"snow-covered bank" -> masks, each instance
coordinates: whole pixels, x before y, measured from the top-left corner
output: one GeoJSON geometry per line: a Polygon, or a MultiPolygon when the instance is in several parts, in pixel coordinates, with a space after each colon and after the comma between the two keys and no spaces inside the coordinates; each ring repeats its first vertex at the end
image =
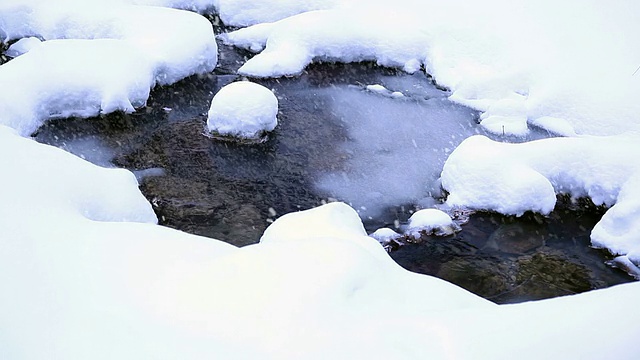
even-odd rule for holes
{"type": "MultiPolygon", "coordinates": [[[[580,358],[627,357],[640,351],[633,328],[640,318],[634,310],[640,288],[637,283],[561,299],[500,307],[441,280],[405,271],[394,263],[375,240],[366,236],[356,212],[344,204],[336,203],[279,218],[266,232],[260,244],[238,249],[219,242],[145,224],[96,222],[63,213],[38,226],[3,239],[0,265],[3,290],[0,315],[1,356],[7,359],[32,359],[50,357],[70,359],[191,358],[222,357],[230,359],[357,358],[500,358],[521,350],[525,359],[576,353],[580,358]],[[614,320],[618,331],[606,336],[594,325],[614,320]],[[603,336],[606,340],[594,343],[592,338],[603,336]]],[[[88,165],[59,150],[61,158],[56,161],[62,168],[78,172],[88,165]]],[[[28,153],[49,148],[24,140],[12,148],[28,153]]],[[[41,202],[42,211],[55,211],[59,202],[41,202]]],[[[23,197],[29,188],[16,188],[16,198],[23,197]]],[[[115,213],[125,208],[114,203],[108,212],[115,213]]]]}
{"type": "Polygon", "coordinates": [[[217,62],[217,47],[210,23],[202,16],[189,12],[171,9],[110,3],[98,0],[90,2],[68,0],[70,8],[53,2],[32,0],[31,2],[11,2],[0,5],[0,35],[5,41],[34,35],[47,41],[34,45],[28,52],[0,68],[0,110],[3,114],[0,123],[18,130],[21,135],[28,135],[49,118],[75,116],[87,117],[119,110],[130,112],[146,102],[150,89],[157,84],[170,84],[190,75],[212,71],[217,62]]]}
{"type": "MultiPolygon", "coordinates": [[[[171,26],[182,21],[204,24],[196,14],[139,7],[143,21],[146,11],[165,13],[162,36],[181,32],[177,37],[120,37],[120,33],[90,40],[120,28],[111,24],[120,21],[119,15],[101,23],[103,14],[112,14],[108,8],[85,12],[82,7],[68,7],[91,2],[71,1],[23,1],[14,13],[0,12],[0,30],[5,38],[38,35],[48,40],[0,68],[0,359],[141,359],[141,358],[174,358],[175,359],[229,358],[230,359],[326,358],[415,359],[416,358],[636,358],[640,351],[638,340],[640,282],[554,300],[499,307],[442,280],[401,270],[372,238],[367,237],[356,212],[342,203],[281,217],[266,231],[260,244],[239,249],[212,239],[206,239],[155,226],[154,212],[138,190],[132,174],[124,170],[99,168],[63,151],[17,136],[28,134],[50,115],[84,114],[136,104],[155,82],[165,83],[196,71],[208,71],[212,59],[210,26],[202,34],[203,43],[171,26]],[[58,55],[71,62],[76,57],[98,63],[61,67],[54,55],[49,73],[44,69],[50,49],[70,45],[69,55],[58,55]],[[37,22],[13,22],[42,13],[46,26],[40,31],[37,22]],[[94,57],[109,49],[123,55],[98,61],[94,57]],[[62,32],[65,39],[49,40],[44,34],[62,32]],[[90,44],[96,49],[72,44],[90,44]],[[122,78],[132,76],[142,83],[122,78]],[[90,48],[96,55],[84,54],[90,48]]],[[[585,175],[572,167],[571,177],[552,168],[556,157],[570,163],[589,153],[596,165],[599,156],[587,145],[556,145],[568,157],[554,156],[548,163],[527,152],[531,144],[523,144],[521,159],[510,159],[507,164],[532,175],[536,191],[529,194],[545,197],[551,193],[543,178],[563,175],[558,184],[599,196],[603,201],[616,198],[610,221],[601,223],[619,230],[621,225],[634,227],[637,179],[629,175],[626,185],[590,176],[590,163],[577,163],[585,167],[585,175]],[[589,178],[599,183],[583,184],[589,178]]],[[[447,63],[460,65],[450,52],[439,58],[444,81],[447,63]]],[[[494,115],[520,109],[509,96],[494,115]]],[[[612,169],[622,182],[625,174],[605,158],[598,169],[612,169]]],[[[207,6],[205,1],[165,1],[161,4],[207,6]]],[[[472,85],[477,72],[457,72],[472,85]]],[[[598,145],[607,147],[621,138],[597,139],[598,145]]],[[[559,104],[568,113],[586,111],[559,104]]],[[[112,3],[115,10],[133,10],[134,8],[112,3]]],[[[505,85],[489,76],[486,84],[505,85]]],[[[451,7],[450,22],[461,8],[451,7]]],[[[624,115],[624,109],[611,108],[615,115],[624,115]]],[[[569,127],[580,118],[565,119],[569,127]]],[[[468,176],[474,186],[471,167],[468,176]]]]}
{"type": "Polygon", "coordinates": [[[592,233],[593,246],[605,248],[618,255],[627,255],[640,265],[640,239],[638,235],[640,189],[638,185],[640,166],[637,160],[640,156],[640,145],[638,137],[633,135],[619,135],[607,137],[594,137],[552,138],[519,144],[499,143],[482,136],[475,136],[467,139],[449,156],[442,173],[442,187],[450,193],[447,201],[449,205],[493,210],[501,213],[520,215],[526,211],[534,211],[547,214],[553,210],[556,202],[556,194],[570,194],[573,198],[590,197],[596,205],[613,206],[596,226],[592,233]]]}
{"type": "MultiPolygon", "coordinates": [[[[484,111],[483,125],[492,132],[520,134],[526,132],[528,123],[535,123],[552,131],[570,128],[581,134],[613,134],[640,129],[637,121],[631,121],[640,110],[634,95],[640,92],[640,81],[632,75],[639,65],[640,51],[636,45],[640,37],[634,17],[640,5],[634,2],[618,2],[603,9],[597,2],[589,3],[570,1],[560,5],[550,1],[511,2],[502,0],[492,0],[473,3],[462,1],[447,2],[404,0],[390,6],[384,1],[367,2],[366,6],[356,1],[335,5],[327,1],[323,11],[311,11],[267,24],[261,24],[224,35],[222,39],[233,44],[262,52],[247,62],[240,72],[254,76],[278,76],[298,73],[312,60],[325,59],[348,62],[353,61],[374,60],[383,65],[396,66],[415,72],[422,65],[441,84],[453,90],[452,99],[484,111]]],[[[256,17],[255,22],[264,22],[256,17]]]]}

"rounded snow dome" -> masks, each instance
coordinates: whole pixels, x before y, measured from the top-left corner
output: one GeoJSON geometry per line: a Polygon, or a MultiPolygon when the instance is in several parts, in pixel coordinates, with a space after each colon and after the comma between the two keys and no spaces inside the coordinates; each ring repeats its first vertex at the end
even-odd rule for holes
{"type": "Polygon", "coordinates": [[[213,98],[208,114],[207,127],[210,132],[217,135],[235,137],[246,139],[258,139],[263,136],[265,132],[272,131],[277,125],[278,100],[271,90],[261,85],[246,81],[232,83],[223,87],[213,98]]]}

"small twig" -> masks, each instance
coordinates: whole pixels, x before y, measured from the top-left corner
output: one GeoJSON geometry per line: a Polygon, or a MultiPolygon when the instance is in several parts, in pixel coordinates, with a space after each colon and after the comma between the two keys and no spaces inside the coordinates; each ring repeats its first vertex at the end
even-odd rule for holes
{"type": "Polygon", "coordinates": [[[638,66],[638,67],[634,72],[632,75],[633,77],[637,72],[638,74],[639,69],[640,71],[640,66],[638,66]]]}

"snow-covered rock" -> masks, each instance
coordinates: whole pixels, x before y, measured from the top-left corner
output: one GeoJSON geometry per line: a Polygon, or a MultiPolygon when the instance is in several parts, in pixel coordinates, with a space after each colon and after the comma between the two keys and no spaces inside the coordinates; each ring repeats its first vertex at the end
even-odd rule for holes
{"type": "Polygon", "coordinates": [[[23,135],[29,135],[44,121],[52,117],[81,116],[85,117],[119,110],[129,112],[145,103],[151,88],[157,84],[170,84],[192,74],[212,71],[217,63],[217,47],[211,26],[207,19],[195,13],[171,9],[145,6],[135,6],[120,2],[110,3],[99,0],[84,1],[66,0],[62,3],[34,0],[25,3],[12,0],[0,5],[0,35],[6,41],[34,35],[45,40],[23,55],[0,67],[0,111],[3,115],[0,119],[0,123],[16,129],[23,135]]]}
{"type": "Polygon", "coordinates": [[[404,236],[400,234],[389,228],[380,228],[375,231],[369,235],[372,239],[373,238],[378,241],[387,251],[391,251],[396,248],[402,245],[401,238],[404,236]]]}
{"type": "Polygon", "coordinates": [[[272,91],[261,85],[247,81],[239,81],[225,86],[214,96],[208,113],[207,126],[209,131],[217,135],[227,136],[248,139],[259,139],[267,132],[271,131],[277,126],[278,100],[272,91]]]}
{"type": "Polygon", "coordinates": [[[414,238],[420,238],[421,234],[441,236],[446,236],[451,235],[461,230],[459,225],[453,222],[452,218],[446,212],[436,209],[422,209],[417,211],[411,216],[405,233],[414,238]]]}
{"type": "Polygon", "coordinates": [[[591,235],[594,246],[609,249],[613,254],[628,255],[638,261],[636,254],[640,254],[640,240],[637,234],[640,221],[640,190],[639,182],[640,166],[637,160],[640,156],[640,146],[637,137],[632,135],[605,136],[595,137],[552,138],[517,144],[499,143],[482,136],[474,136],[467,139],[453,152],[446,162],[442,174],[442,187],[450,193],[447,200],[448,205],[492,210],[505,214],[522,215],[526,210],[549,214],[556,204],[556,194],[569,194],[574,197],[589,197],[597,205],[612,206],[595,227],[591,235]]]}
{"type": "Polygon", "coordinates": [[[404,93],[397,91],[392,91],[379,84],[371,84],[373,85],[368,85],[364,88],[369,91],[385,96],[393,98],[399,98],[404,97],[404,93]]]}
{"type": "Polygon", "coordinates": [[[35,37],[27,37],[19,40],[10,46],[5,53],[8,57],[16,57],[21,55],[27,52],[36,46],[38,46],[42,41],[35,37]]]}

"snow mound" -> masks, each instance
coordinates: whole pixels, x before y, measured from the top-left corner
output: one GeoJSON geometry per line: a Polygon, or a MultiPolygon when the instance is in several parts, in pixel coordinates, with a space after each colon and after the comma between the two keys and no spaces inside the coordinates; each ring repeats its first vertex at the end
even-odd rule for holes
{"type": "MultiPolygon", "coordinates": [[[[20,2],[5,3],[0,14],[0,27],[4,41],[35,36],[46,40],[0,68],[0,111],[3,115],[0,119],[0,123],[16,129],[23,135],[28,135],[49,118],[75,116],[86,117],[116,111],[131,112],[146,102],[151,88],[157,84],[170,84],[192,74],[212,71],[217,62],[217,47],[210,23],[200,15],[181,10],[95,1],[67,0],[64,7],[54,2],[32,0],[28,5],[20,2]]],[[[26,49],[16,49],[23,53],[26,49]]]]}
{"type": "Polygon", "coordinates": [[[395,240],[401,237],[402,237],[402,235],[389,228],[380,228],[375,231],[371,234],[369,236],[377,240],[384,245],[389,242],[393,240],[395,240]]]}
{"type": "Polygon", "coordinates": [[[33,48],[39,45],[42,41],[35,37],[26,37],[28,38],[23,38],[13,44],[9,47],[5,53],[8,57],[16,57],[21,55],[27,52],[33,48]]]}
{"type": "Polygon", "coordinates": [[[448,214],[438,209],[421,209],[416,212],[410,217],[407,229],[405,233],[414,238],[420,238],[421,234],[441,236],[447,236],[461,230],[459,225],[455,224],[448,214]]]}
{"type": "Polygon", "coordinates": [[[246,81],[240,81],[225,86],[213,97],[208,115],[207,126],[209,131],[217,135],[228,136],[249,139],[259,139],[267,132],[273,130],[277,124],[278,100],[271,90],[261,85],[246,81]]]}
{"type": "Polygon", "coordinates": [[[258,77],[274,77],[298,74],[310,63],[315,60],[339,60],[345,62],[375,60],[381,65],[399,67],[411,73],[420,69],[421,61],[425,55],[423,46],[415,46],[425,42],[421,34],[411,31],[411,26],[419,21],[418,16],[396,19],[378,8],[371,8],[365,17],[356,12],[344,12],[328,10],[310,11],[284,19],[270,25],[251,28],[229,34],[224,38],[226,42],[253,50],[265,50],[248,61],[237,71],[242,74],[258,77]],[[378,19],[383,17],[392,23],[387,26],[385,31],[370,31],[379,27],[378,19]],[[340,27],[332,26],[341,23],[340,27]]]}
{"type": "Polygon", "coordinates": [[[381,228],[377,230],[368,236],[376,240],[384,247],[386,251],[390,252],[402,245],[401,237],[403,239],[403,235],[399,234],[393,230],[389,228],[381,228]]]}
{"type": "Polygon", "coordinates": [[[640,144],[634,135],[619,135],[607,137],[552,138],[517,144],[495,142],[483,136],[474,136],[467,139],[450,155],[442,171],[442,186],[449,194],[447,201],[448,205],[492,210],[505,214],[522,215],[526,210],[547,214],[554,209],[557,194],[569,194],[573,197],[589,197],[597,205],[612,206],[593,230],[591,237],[594,246],[609,249],[612,253],[622,255],[628,254],[637,261],[640,253],[640,241],[638,237],[640,218],[640,165],[637,160],[640,155],[640,144]]]}
{"type": "Polygon", "coordinates": [[[2,182],[3,194],[3,205],[0,209],[0,224],[6,234],[18,234],[22,231],[11,231],[17,226],[39,226],[41,222],[45,228],[54,226],[52,219],[81,217],[96,221],[119,221],[156,223],[157,220],[151,206],[140,192],[134,174],[123,169],[110,169],[99,167],[57,148],[36,143],[35,141],[17,136],[14,131],[0,124],[0,166],[3,170],[2,182]]]}

